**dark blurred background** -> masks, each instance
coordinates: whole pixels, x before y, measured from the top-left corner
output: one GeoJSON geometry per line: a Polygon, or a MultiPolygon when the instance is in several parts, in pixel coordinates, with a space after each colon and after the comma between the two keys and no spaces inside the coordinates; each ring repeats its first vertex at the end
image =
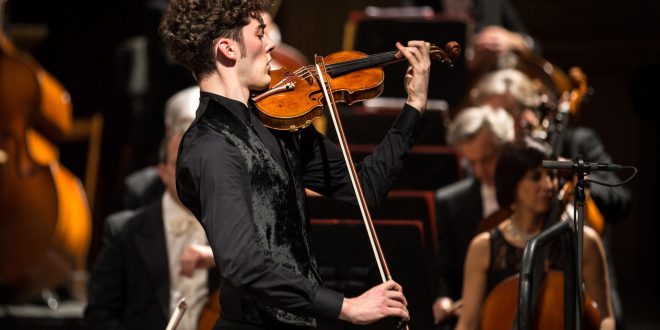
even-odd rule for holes
{"type": "MultiPolygon", "coordinates": [[[[659,224],[657,210],[657,120],[660,71],[660,2],[653,0],[615,1],[611,0],[511,0],[529,32],[541,45],[543,57],[565,70],[572,66],[582,67],[595,93],[584,106],[576,124],[593,128],[599,135],[615,163],[636,166],[640,171],[628,187],[633,195],[633,205],[628,218],[612,227],[612,253],[624,306],[625,318],[631,329],[660,328],[660,267],[659,224]]],[[[108,2],[15,0],[8,4],[5,27],[23,24],[43,24],[49,33],[42,40],[28,41],[18,44],[64,85],[71,95],[75,117],[87,117],[100,111],[105,118],[96,202],[93,206],[93,232],[89,260],[94,260],[101,246],[100,238],[103,219],[121,206],[122,182],[127,174],[146,165],[156,164],[155,150],[162,133],[162,114],[163,96],[195,83],[186,71],[171,65],[162,57],[152,61],[164,61],[165,72],[151,72],[149,91],[135,85],[128,91],[124,62],[130,60],[125,50],[131,38],[144,35],[153,41],[160,1],[122,0],[108,2]]],[[[310,59],[315,54],[326,55],[342,49],[344,26],[351,10],[363,10],[367,5],[390,6],[400,5],[402,1],[283,0],[275,17],[286,43],[298,49],[310,59]]],[[[61,162],[79,176],[84,174],[84,148],[74,144],[61,147],[61,162]]],[[[156,42],[146,47],[159,47],[156,42]]]]}

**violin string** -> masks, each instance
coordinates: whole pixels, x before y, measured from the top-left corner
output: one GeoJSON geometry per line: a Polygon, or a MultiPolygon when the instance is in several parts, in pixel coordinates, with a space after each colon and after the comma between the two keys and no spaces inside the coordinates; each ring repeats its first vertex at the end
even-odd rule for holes
{"type": "MultiPolygon", "coordinates": [[[[326,66],[327,72],[332,75],[333,71],[350,71],[351,69],[358,68],[367,64],[374,64],[382,62],[383,60],[391,57],[396,54],[396,51],[391,51],[369,55],[367,57],[354,60],[348,61],[332,64],[326,66]]],[[[292,73],[294,75],[302,79],[307,79],[310,77],[314,76],[315,67],[311,65],[307,65],[300,68],[292,73]]]]}
{"type": "MultiPolygon", "coordinates": [[[[378,61],[382,60],[382,58],[386,58],[395,55],[397,51],[389,51],[387,52],[378,53],[370,55],[364,58],[336,63],[327,65],[328,72],[330,72],[334,69],[340,70],[349,67],[353,66],[357,64],[361,64],[365,62],[378,61]]],[[[292,73],[295,75],[300,76],[301,72],[305,72],[303,78],[308,78],[307,74],[311,75],[311,71],[315,71],[315,67],[312,65],[307,65],[301,67],[292,73]]]]}
{"type": "MultiPolygon", "coordinates": [[[[397,51],[389,51],[386,52],[369,55],[367,57],[354,60],[346,61],[327,65],[326,68],[328,74],[332,75],[334,71],[349,71],[353,69],[362,67],[366,64],[377,63],[381,62],[386,59],[395,55],[397,51]]],[[[307,65],[300,68],[291,74],[303,79],[307,79],[314,76],[315,72],[315,67],[311,65],[307,65]]]]}
{"type": "MultiPolygon", "coordinates": [[[[381,58],[391,57],[395,52],[384,53],[371,55],[368,58],[349,61],[332,64],[326,66],[327,71],[331,76],[334,70],[340,71],[345,70],[349,70],[356,67],[360,67],[360,64],[372,62],[376,63],[381,61],[381,58]]],[[[304,79],[306,79],[314,75],[315,69],[313,66],[304,66],[294,72],[293,74],[304,79]]]]}
{"type": "Polygon", "coordinates": [[[382,53],[378,54],[370,55],[364,58],[328,65],[329,68],[336,68],[339,70],[358,65],[361,65],[367,63],[376,63],[381,61],[384,59],[394,56],[397,52],[388,52],[386,53],[382,53]]]}

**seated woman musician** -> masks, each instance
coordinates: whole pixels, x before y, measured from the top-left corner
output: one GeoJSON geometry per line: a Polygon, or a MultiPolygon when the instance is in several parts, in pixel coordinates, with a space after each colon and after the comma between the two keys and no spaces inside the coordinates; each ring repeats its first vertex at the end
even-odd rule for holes
{"type": "MultiPolygon", "coordinates": [[[[499,283],[519,272],[523,250],[525,243],[543,230],[557,186],[557,181],[554,173],[541,167],[542,161],[551,158],[549,150],[545,145],[530,139],[525,139],[505,145],[496,166],[495,178],[496,194],[499,205],[511,207],[512,215],[490,231],[479,234],[472,240],[466,256],[463,290],[463,306],[457,329],[475,329],[479,327],[481,311],[486,297],[499,283]]],[[[600,329],[614,329],[607,264],[602,243],[597,233],[589,227],[584,228],[583,274],[586,292],[592,297],[598,306],[601,318],[600,329]]],[[[561,270],[563,255],[558,244],[551,247],[545,265],[546,269],[561,270]]],[[[573,213],[564,212],[563,220],[573,213]]]]}

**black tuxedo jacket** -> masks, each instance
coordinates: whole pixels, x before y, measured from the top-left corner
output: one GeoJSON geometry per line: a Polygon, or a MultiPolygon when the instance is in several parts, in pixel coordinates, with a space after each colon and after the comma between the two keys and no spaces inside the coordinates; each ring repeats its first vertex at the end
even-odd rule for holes
{"type": "Polygon", "coordinates": [[[104,247],[93,268],[88,289],[88,305],[85,312],[85,322],[89,329],[162,329],[166,327],[169,315],[169,274],[166,245],[162,217],[162,204],[160,200],[136,211],[125,211],[111,215],[105,223],[104,236],[104,247]]]}
{"type": "Polygon", "coordinates": [[[455,300],[461,297],[464,260],[470,243],[477,231],[478,224],[483,218],[483,208],[480,189],[481,185],[479,181],[471,176],[437,191],[435,196],[437,209],[437,225],[439,245],[438,257],[435,265],[436,271],[435,277],[436,297],[447,296],[455,300]]]}
{"type": "Polygon", "coordinates": [[[165,190],[165,187],[160,178],[158,172],[158,168],[155,166],[150,166],[132,173],[124,180],[124,189],[123,208],[134,210],[157,201],[161,198],[165,190]]]}

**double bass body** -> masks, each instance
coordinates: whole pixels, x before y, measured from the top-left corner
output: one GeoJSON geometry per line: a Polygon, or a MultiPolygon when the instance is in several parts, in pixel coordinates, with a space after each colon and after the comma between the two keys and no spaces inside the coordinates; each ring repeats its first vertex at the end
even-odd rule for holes
{"type": "Polygon", "coordinates": [[[0,211],[0,264],[0,296],[3,302],[21,302],[37,298],[43,289],[54,289],[64,284],[78,271],[84,272],[91,229],[91,217],[85,193],[78,178],[58,163],[58,150],[51,140],[66,137],[72,129],[72,110],[69,95],[65,89],[30,57],[16,49],[0,29],[0,211]]]}

